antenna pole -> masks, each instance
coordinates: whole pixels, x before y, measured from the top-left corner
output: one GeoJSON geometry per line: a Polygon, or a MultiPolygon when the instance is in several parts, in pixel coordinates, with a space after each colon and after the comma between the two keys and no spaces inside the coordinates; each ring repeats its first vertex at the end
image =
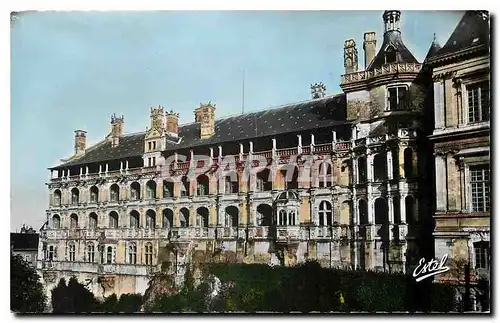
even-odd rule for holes
{"type": "Polygon", "coordinates": [[[242,114],[244,114],[244,107],[245,91],[245,79],[244,68],[242,71],[242,114]]]}

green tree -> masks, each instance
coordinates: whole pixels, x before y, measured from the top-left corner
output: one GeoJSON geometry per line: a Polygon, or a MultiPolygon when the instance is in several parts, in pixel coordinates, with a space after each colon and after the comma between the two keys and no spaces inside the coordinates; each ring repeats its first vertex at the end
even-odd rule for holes
{"type": "Polygon", "coordinates": [[[46,298],[43,287],[39,277],[34,268],[30,267],[19,255],[15,255],[11,253],[11,311],[21,313],[43,312],[45,310],[46,298]]]}
{"type": "Polygon", "coordinates": [[[52,291],[52,297],[51,301],[54,314],[55,313],[87,313],[100,311],[101,304],[94,296],[92,292],[87,289],[84,285],[79,283],[75,277],[71,277],[66,286],[65,279],[61,279],[58,285],[52,291]]]}

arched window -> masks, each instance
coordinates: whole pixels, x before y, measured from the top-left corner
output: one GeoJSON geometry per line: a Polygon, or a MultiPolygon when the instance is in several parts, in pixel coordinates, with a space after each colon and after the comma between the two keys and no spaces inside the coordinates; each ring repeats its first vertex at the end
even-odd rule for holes
{"type": "Polygon", "coordinates": [[[298,171],[297,167],[293,167],[292,169],[289,168],[285,170],[281,170],[282,177],[284,180],[285,185],[285,189],[297,189],[298,187],[298,171]]]}
{"type": "Polygon", "coordinates": [[[156,215],[155,211],[151,210],[148,210],[146,213],[146,228],[155,228],[156,222],[155,217],[156,219],[156,215]]]}
{"type": "Polygon", "coordinates": [[[388,223],[388,210],[386,201],[382,198],[377,198],[375,201],[375,224],[384,224],[388,223]]]}
{"type": "Polygon", "coordinates": [[[110,201],[113,202],[117,202],[119,201],[120,189],[118,185],[116,184],[112,184],[110,188],[110,201]]]}
{"type": "Polygon", "coordinates": [[[409,178],[413,176],[413,152],[411,148],[406,148],[404,151],[404,168],[405,178],[409,178]]]}
{"type": "Polygon", "coordinates": [[[130,227],[133,228],[138,228],[140,225],[140,216],[138,212],[134,210],[130,212],[130,227]]]}
{"type": "Polygon", "coordinates": [[[147,188],[147,197],[148,199],[152,199],[156,198],[156,182],[152,180],[151,180],[146,183],[147,188]]]}
{"type": "Polygon", "coordinates": [[[75,249],[76,251],[75,244],[72,242],[71,241],[68,245],[68,260],[71,261],[75,261],[75,249]]]}
{"type": "Polygon", "coordinates": [[[61,204],[61,191],[58,189],[54,191],[54,195],[53,195],[54,197],[53,202],[55,206],[60,206],[61,204]]]}
{"type": "Polygon", "coordinates": [[[163,183],[163,198],[168,198],[173,197],[174,191],[174,183],[170,181],[164,180],[163,183]]]}
{"type": "Polygon", "coordinates": [[[295,218],[296,214],[294,210],[290,210],[288,213],[288,223],[286,223],[290,226],[295,226],[296,224],[295,218]]]}
{"type": "Polygon", "coordinates": [[[358,183],[366,183],[367,179],[367,170],[366,172],[367,166],[367,162],[365,157],[359,157],[358,160],[358,183]]]}
{"type": "Polygon", "coordinates": [[[140,184],[137,182],[133,182],[130,187],[131,193],[131,200],[139,200],[140,198],[140,184]]]}
{"type": "Polygon", "coordinates": [[[282,210],[279,211],[279,217],[278,222],[280,226],[286,226],[287,219],[287,215],[286,211],[282,209],[282,210]]]}
{"type": "Polygon", "coordinates": [[[108,264],[112,264],[113,262],[113,248],[110,246],[108,246],[106,250],[106,263],[108,264]]]}
{"type": "Polygon", "coordinates": [[[267,168],[257,173],[256,178],[256,191],[271,191],[272,189],[272,179],[270,171],[267,168]]]}
{"type": "Polygon", "coordinates": [[[153,245],[150,243],[146,243],[145,248],[145,261],[146,265],[152,265],[153,263],[153,245]]]}
{"type": "Polygon", "coordinates": [[[411,225],[416,224],[418,221],[415,210],[415,199],[411,196],[410,195],[405,198],[405,203],[406,219],[408,224],[411,225]]]}
{"type": "Polygon", "coordinates": [[[237,227],[239,220],[238,222],[239,211],[237,207],[233,206],[228,206],[230,207],[226,207],[225,212],[225,223],[224,223],[226,227],[237,227]]]}
{"type": "Polygon", "coordinates": [[[79,190],[77,188],[73,188],[71,191],[71,204],[74,205],[78,204],[79,202],[79,190]]]}
{"type": "Polygon", "coordinates": [[[209,194],[209,180],[207,176],[203,174],[203,175],[198,176],[197,181],[197,195],[200,196],[204,196],[209,194]]]}
{"type": "Polygon", "coordinates": [[[189,210],[186,208],[182,208],[180,211],[180,226],[183,227],[189,227],[189,210]]]}
{"type": "Polygon", "coordinates": [[[369,223],[368,220],[368,210],[367,203],[364,199],[360,199],[358,202],[358,204],[359,220],[361,225],[365,225],[369,223]]]}
{"type": "Polygon", "coordinates": [[[333,221],[332,220],[332,205],[327,201],[322,201],[319,206],[319,225],[322,226],[326,225],[331,226],[333,221]]]}
{"type": "Polygon", "coordinates": [[[391,63],[397,62],[396,61],[396,53],[395,49],[391,46],[390,46],[386,49],[385,53],[385,56],[386,64],[391,63]]]}
{"type": "Polygon", "coordinates": [[[385,181],[387,177],[387,161],[386,154],[384,153],[380,153],[375,155],[373,160],[374,174],[374,180],[377,181],[385,181]]]}
{"type": "Polygon", "coordinates": [[[98,218],[96,213],[93,212],[89,214],[89,229],[93,230],[97,229],[98,218]]]}
{"type": "Polygon", "coordinates": [[[394,219],[394,223],[397,224],[401,223],[400,200],[399,196],[394,196],[393,199],[393,205],[394,219]]]}
{"type": "Polygon", "coordinates": [[[131,243],[129,246],[129,250],[128,255],[129,255],[129,259],[128,259],[130,264],[136,264],[137,262],[137,246],[135,243],[131,243]]]}
{"type": "Polygon", "coordinates": [[[266,204],[262,204],[257,207],[257,224],[260,226],[272,226],[272,215],[273,217],[272,211],[272,207],[266,204]]]}
{"type": "Polygon", "coordinates": [[[181,179],[181,190],[180,192],[182,197],[185,196],[189,196],[190,194],[190,184],[189,180],[187,176],[183,176],[181,179]]]}
{"type": "Polygon", "coordinates": [[[55,229],[60,229],[60,219],[59,215],[53,215],[52,220],[52,228],[55,229]]]}
{"type": "Polygon", "coordinates": [[[228,194],[229,194],[239,193],[238,176],[236,172],[230,172],[232,173],[226,175],[225,178],[225,193],[228,194]]]}
{"type": "Polygon", "coordinates": [[[91,263],[94,263],[95,261],[95,248],[93,243],[89,243],[87,246],[87,261],[91,263]]]}
{"type": "Polygon", "coordinates": [[[70,227],[71,229],[75,229],[78,228],[78,216],[75,214],[71,214],[70,219],[70,227]]]}
{"type": "Polygon", "coordinates": [[[99,199],[99,190],[96,186],[92,186],[90,189],[90,203],[97,203],[99,199]]]}
{"type": "Polygon", "coordinates": [[[201,207],[197,209],[196,226],[199,227],[208,227],[208,209],[204,207],[201,207]]]}
{"type": "Polygon", "coordinates": [[[119,218],[118,213],[114,211],[111,211],[109,214],[109,228],[115,229],[118,228],[118,224],[119,218]]]}
{"type": "Polygon", "coordinates": [[[48,260],[50,261],[57,260],[57,248],[52,245],[50,246],[49,247],[48,256],[48,260]]]}
{"type": "Polygon", "coordinates": [[[330,164],[326,162],[322,162],[320,165],[319,170],[319,187],[330,187],[332,183],[332,169],[330,164]]]}
{"type": "Polygon", "coordinates": [[[173,226],[173,211],[170,209],[164,209],[162,213],[163,213],[163,222],[162,224],[163,228],[169,228],[173,226]]]}

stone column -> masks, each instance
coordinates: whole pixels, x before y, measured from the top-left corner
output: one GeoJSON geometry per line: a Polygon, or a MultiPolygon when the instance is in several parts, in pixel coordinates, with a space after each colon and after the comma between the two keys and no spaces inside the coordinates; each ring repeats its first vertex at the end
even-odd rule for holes
{"type": "Polygon", "coordinates": [[[401,195],[400,198],[400,211],[401,223],[404,224],[406,223],[406,210],[405,199],[406,195],[401,195]]]}
{"type": "Polygon", "coordinates": [[[368,182],[372,182],[373,180],[373,162],[374,156],[367,152],[366,160],[367,164],[366,170],[367,172],[367,180],[368,182]]]}
{"type": "Polygon", "coordinates": [[[388,195],[390,196],[387,197],[388,211],[388,218],[389,236],[389,240],[392,241],[394,237],[393,238],[394,219],[394,213],[393,196],[388,195]]]}
{"type": "Polygon", "coordinates": [[[358,184],[359,175],[358,162],[358,158],[352,158],[353,164],[353,183],[358,184]]]}
{"type": "Polygon", "coordinates": [[[447,207],[447,198],[446,183],[447,177],[445,156],[439,154],[435,154],[435,169],[436,191],[436,211],[446,211],[447,207]]]}
{"type": "Polygon", "coordinates": [[[392,152],[389,148],[386,154],[387,160],[387,178],[390,180],[394,179],[393,178],[393,167],[392,152]]]}

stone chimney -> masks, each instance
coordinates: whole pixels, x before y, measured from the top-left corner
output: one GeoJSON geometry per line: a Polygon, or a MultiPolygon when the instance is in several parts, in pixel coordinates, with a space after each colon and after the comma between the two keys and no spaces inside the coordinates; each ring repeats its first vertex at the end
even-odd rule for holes
{"type": "Polygon", "coordinates": [[[86,138],[86,131],[82,130],[76,130],[75,133],[75,146],[74,144],[75,151],[75,155],[78,156],[85,154],[86,146],[87,143],[86,138]]]}
{"type": "Polygon", "coordinates": [[[369,65],[374,58],[376,54],[376,36],[375,32],[367,32],[365,33],[364,34],[364,41],[363,45],[364,53],[364,63],[365,71],[369,65]]]}
{"type": "Polygon", "coordinates": [[[322,83],[324,82],[321,82],[317,83],[311,84],[311,94],[313,99],[323,98],[325,96],[326,90],[326,86],[322,83]]]}
{"type": "Polygon", "coordinates": [[[344,46],[344,60],[345,72],[346,74],[353,73],[358,71],[358,55],[355,41],[352,39],[350,39],[345,41],[344,46]]]}
{"type": "Polygon", "coordinates": [[[207,139],[212,137],[215,131],[214,127],[215,115],[216,105],[209,102],[206,104],[200,103],[200,107],[194,110],[195,116],[195,122],[200,123],[200,139],[207,139]]]}
{"type": "Polygon", "coordinates": [[[178,136],[178,125],[179,113],[174,113],[171,109],[170,112],[166,112],[166,130],[171,136],[176,137],[178,136]]]}
{"type": "Polygon", "coordinates": [[[162,131],[163,128],[164,130],[164,121],[165,117],[164,108],[159,105],[158,108],[155,108],[151,107],[151,112],[150,116],[151,124],[151,129],[152,129],[156,128],[157,130],[162,131]]]}
{"type": "Polygon", "coordinates": [[[114,113],[111,117],[111,132],[109,136],[110,136],[112,148],[118,146],[120,138],[123,137],[124,133],[124,116],[122,115],[121,117],[117,117],[114,113]]]}

